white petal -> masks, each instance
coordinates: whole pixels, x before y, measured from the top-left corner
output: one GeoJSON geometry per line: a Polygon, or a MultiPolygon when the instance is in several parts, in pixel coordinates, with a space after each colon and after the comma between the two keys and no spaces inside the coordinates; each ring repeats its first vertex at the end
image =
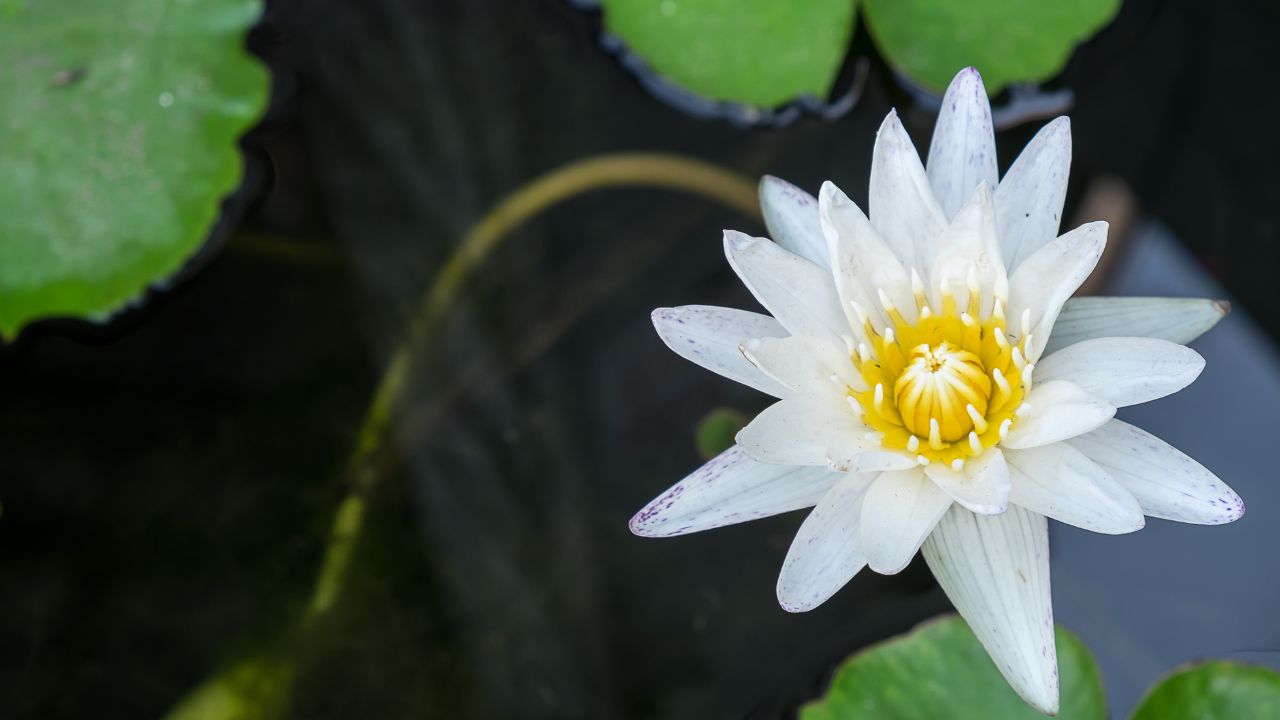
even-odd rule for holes
{"type": "Polygon", "coordinates": [[[814,398],[824,398],[832,402],[842,402],[848,387],[861,391],[866,389],[866,382],[854,367],[842,341],[812,337],[793,336],[784,338],[749,339],[742,347],[742,353],[750,363],[790,390],[814,398]]]}
{"type": "Polygon", "coordinates": [[[879,129],[873,153],[869,192],[869,214],[872,223],[905,266],[925,272],[931,264],[936,251],[937,240],[947,223],[934,195],[927,176],[915,148],[895,112],[891,111],[879,129]]]}
{"type": "Polygon", "coordinates": [[[937,580],[1014,690],[1028,703],[1041,712],[1052,715],[1058,711],[1058,677],[1050,591],[1047,525],[1044,517],[1014,505],[1000,515],[977,515],[959,506],[951,506],[921,549],[937,580]]]}
{"type": "Polygon", "coordinates": [[[684,306],[676,308],[657,308],[651,315],[654,326],[663,342],[678,355],[718,374],[776,397],[782,397],[791,394],[785,387],[756,368],[742,354],[739,348],[742,343],[751,338],[774,337],[786,337],[786,330],[778,322],[769,316],[741,310],[706,306],[684,306]]]}
{"type": "Polygon", "coordinates": [[[725,231],[724,238],[726,255],[732,267],[755,297],[791,334],[821,337],[846,335],[849,329],[830,275],[827,271],[763,238],[753,238],[735,231],[725,231]]]}
{"type": "Polygon", "coordinates": [[[984,514],[996,514],[1006,511],[1011,485],[1009,471],[1002,452],[999,448],[991,448],[977,458],[968,460],[960,472],[942,463],[932,463],[924,468],[929,478],[951,497],[972,512],[984,514]]]}
{"type": "Polygon", "coordinates": [[[768,407],[737,434],[736,441],[751,458],[760,462],[793,465],[827,465],[827,448],[833,436],[838,433],[866,432],[848,411],[843,411],[835,404],[809,398],[795,397],[782,400],[768,407]]]}
{"type": "Polygon", "coordinates": [[[1009,499],[1015,504],[1059,521],[1091,531],[1108,534],[1123,534],[1141,529],[1145,523],[1142,510],[1134,496],[1082,453],[1066,443],[1057,443],[1043,447],[1023,450],[1010,450],[1005,453],[1014,482],[1009,499]]]}
{"type": "Polygon", "coordinates": [[[764,221],[772,240],[789,251],[825,268],[830,268],[826,241],[818,221],[818,207],[816,199],[808,193],[792,184],[778,178],[766,175],[762,178],[759,188],[759,194],[764,221]]]}
{"type": "Polygon", "coordinates": [[[813,609],[827,600],[867,564],[859,545],[858,530],[862,499],[868,484],[874,476],[870,474],[844,474],[834,487],[823,497],[801,526],[790,547],[780,573],[776,590],[780,605],[789,612],[803,612],[813,609]]]}
{"type": "Polygon", "coordinates": [[[762,464],[749,459],[736,445],[717,456],[648,504],[630,520],[630,529],[634,534],[646,537],[670,537],[735,524],[812,506],[834,485],[841,475],[823,468],[762,464]]]}
{"type": "Polygon", "coordinates": [[[1063,235],[1039,249],[1015,270],[1010,279],[1008,317],[1016,322],[1029,309],[1032,333],[1039,341],[1034,343],[1029,361],[1035,362],[1052,330],[1056,319],[1063,304],[1091,273],[1102,253],[1106,240],[1107,223],[1099,221],[1084,225],[1063,235]]]}
{"type": "Polygon", "coordinates": [[[880,310],[879,290],[883,290],[909,321],[916,320],[915,303],[909,275],[899,260],[858,207],[832,183],[826,181],[821,188],[819,202],[819,218],[828,243],[828,251],[832,260],[833,278],[851,326],[860,329],[860,325],[851,308],[851,303],[856,302],[873,317],[881,329],[887,320],[880,310]]]}
{"type": "Polygon", "coordinates": [[[996,190],[997,223],[1004,261],[1011,272],[1045,244],[1053,240],[1058,234],[1068,181],[1071,158],[1070,121],[1065,117],[1059,117],[1041,129],[1011,166],[996,190]]]}
{"type": "Polygon", "coordinates": [[[904,569],[952,503],[952,499],[918,469],[882,473],[872,482],[863,500],[860,533],[863,551],[872,570],[884,574],[895,574],[904,569]]]}
{"type": "Polygon", "coordinates": [[[1204,367],[1204,359],[1196,352],[1179,344],[1152,338],[1128,337],[1108,337],[1079,342],[1045,357],[1035,367],[1034,373],[1037,381],[1066,380],[1117,408],[1151,401],[1179,391],[1197,378],[1204,367]]]}
{"type": "Polygon", "coordinates": [[[946,91],[935,127],[927,159],[927,174],[938,202],[946,218],[953,218],[981,182],[995,189],[998,181],[997,159],[990,105],[980,74],[970,66],[957,74],[946,91]]]}
{"type": "Polygon", "coordinates": [[[1221,300],[1190,298],[1102,297],[1077,297],[1067,301],[1053,329],[1044,352],[1049,353],[1077,342],[1098,337],[1119,336],[1151,337],[1185,345],[1211,328],[1229,312],[1230,304],[1221,300]]]}
{"type": "Polygon", "coordinates": [[[970,280],[975,281],[982,292],[981,306],[985,315],[991,307],[993,296],[1007,297],[1008,281],[996,234],[994,209],[990,187],[984,183],[979,185],[969,200],[960,210],[940,238],[937,256],[930,272],[930,287],[936,307],[940,305],[939,289],[945,287],[950,291],[961,309],[967,306],[970,280]]]}
{"type": "Polygon", "coordinates": [[[827,449],[827,463],[830,468],[843,472],[875,472],[912,469],[918,465],[915,457],[906,453],[884,449],[878,439],[870,439],[866,437],[867,432],[861,433],[840,433],[832,436],[827,449]]]}
{"type": "Polygon", "coordinates": [[[1024,402],[1031,407],[1030,412],[1020,415],[1013,424],[1006,439],[1001,444],[1005,447],[1016,449],[1032,448],[1068,439],[1098,428],[1114,416],[1115,407],[1066,381],[1056,380],[1048,382],[1037,383],[1027,395],[1024,402]]]}
{"type": "Polygon", "coordinates": [[[1119,483],[1135,496],[1146,515],[1181,522],[1211,525],[1227,523],[1238,519],[1245,513],[1244,505],[1238,495],[1212,473],[1194,460],[1150,433],[1118,420],[1112,420],[1098,429],[1068,441],[1105,470],[1119,483]]]}

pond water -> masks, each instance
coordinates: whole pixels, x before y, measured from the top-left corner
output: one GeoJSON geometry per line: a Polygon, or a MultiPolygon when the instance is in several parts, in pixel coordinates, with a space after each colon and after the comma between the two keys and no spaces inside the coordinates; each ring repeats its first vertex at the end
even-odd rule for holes
{"type": "MultiPolygon", "coordinates": [[[[253,44],[277,72],[272,114],[245,144],[262,189],[244,194],[245,216],[225,245],[177,286],[107,327],[46,323],[0,351],[0,690],[9,718],[160,717],[206,678],[245,657],[287,657],[296,679],[290,718],[783,718],[821,691],[836,663],[852,652],[950,608],[920,560],[893,578],[865,573],[816,612],[791,616],[776,605],[774,583],[799,513],[662,542],[629,534],[630,514],[699,463],[693,428],[716,407],[756,413],[766,398],[681,361],[660,344],[648,320],[651,308],[692,303],[753,307],[722,257],[721,228],[763,232],[754,219],[700,195],[623,187],[572,197],[514,229],[460,289],[413,359],[387,449],[354,474],[347,467],[366,409],[431,280],[471,226],[505,196],[551,168],[604,153],[651,150],[700,158],[751,180],[767,172],[814,190],[827,178],[863,202],[875,129],[895,104],[921,147],[933,117],[873,61],[856,107],[838,117],[803,116],[787,127],[748,129],[692,116],[656,100],[600,47],[595,17],[561,2],[353,3],[276,1],[253,44]],[[301,629],[339,502],[355,493],[368,501],[342,593],[320,619],[301,629]]],[[[1274,548],[1280,539],[1265,435],[1280,422],[1277,368],[1268,338],[1240,314],[1201,341],[1210,371],[1184,395],[1129,414],[1220,472],[1244,497],[1250,512],[1236,527],[1202,528],[1155,522],[1136,536],[1106,539],[1055,527],[1053,563],[1058,618],[1095,649],[1118,712],[1161,672],[1198,655],[1273,661],[1280,645],[1274,548]]],[[[1099,173],[1126,176],[1158,215],[1182,196],[1151,177],[1180,177],[1207,162],[1185,146],[1163,165],[1133,137],[1184,138],[1216,128],[1202,111],[1178,127],[1158,112],[1175,88],[1143,84],[1142,69],[1099,73],[1155,45],[1168,50],[1191,19],[1136,3],[1109,33],[1080,52],[1060,84],[1076,92],[1077,190],[1099,173]]],[[[1162,236],[1143,231],[1110,278],[1118,293],[1217,294],[1217,288],[1162,236]]],[[[1266,328],[1277,322],[1249,268],[1228,279],[1266,328]]],[[[1266,225],[1226,250],[1189,231],[1184,239],[1214,261],[1264,244],[1266,225]]],[[[1002,168],[1036,128],[1035,121],[1000,134],[1002,168]]],[[[1229,182],[1271,183],[1247,158],[1229,165],[1229,182]]],[[[1204,212],[1246,218],[1260,206],[1228,202],[1204,212]]],[[[854,56],[870,52],[860,34],[854,56]]]]}

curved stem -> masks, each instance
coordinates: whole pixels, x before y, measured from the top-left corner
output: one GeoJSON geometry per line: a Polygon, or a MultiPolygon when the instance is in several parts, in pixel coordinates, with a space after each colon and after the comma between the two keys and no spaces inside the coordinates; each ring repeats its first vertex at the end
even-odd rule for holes
{"type": "Polygon", "coordinates": [[[593,157],[565,165],[530,182],[502,200],[470,230],[433,279],[401,345],[394,352],[376,388],[362,424],[348,467],[352,479],[351,488],[338,507],[318,577],[302,621],[307,625],[328,611],[338,598],[363,524],[366,494],[378,481],[376,466],[367,462],[387,441],[398,400],[406,384],[414,354],[433,333],[463,284],[509,233],[534,216],[560,202],[586,192],[620,186],[650,186],[690,192],[717,200],[750,216],[760,217],[755,184],[736,174],[706,162],[682,156],[656,153],[628,153],[593,157]]]}

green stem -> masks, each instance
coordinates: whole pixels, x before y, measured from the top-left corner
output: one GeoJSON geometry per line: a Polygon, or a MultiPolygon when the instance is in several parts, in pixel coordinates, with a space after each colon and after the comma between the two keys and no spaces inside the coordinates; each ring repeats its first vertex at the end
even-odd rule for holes
{"type": "Polygon", "coordinates": [[[362,531],[366,496],[379,479],[369,460],[387,443],[398,400],[407,382],[414,354],[433,333],[462,286],[499,243],[515,229],[539,213],[567,199],[586,192],[621,186],[647,186],[686,191],[715,199],[750,216],[760,217],[755,184],[740,176],[703,161],[675,155],[654,153],[630,153],[599,156],[571,163],[539,177],[505,198],[472,228],[432,281],[404,340],[392,356],[376,388],[362,424],[349,465],[353,480],[349,493],[338,506],[316,583],[302,622],[309,624],[332,608],[343,587],[355,545],[362,531]]]}
{"type": "Polygon", "coordinates": [[[407,383],[415,353],[434,332],[460,288],[502,239],[531,217],[564,200],[588,191],[619,186],[647,186],[681,190],[716,199],[753,217],[759,217],[755,186],[744,178],[704,162],[675,155],[640,153],[599,156],[572,163],[541,176],[503,200],[471,229],[431,283],[401,345],[393,353],[370,402],[348,464],[349,490],[338,506],[313,591],[295,633],[286,640],[287,652],[268,652],[247,656],[226,666],[196,687],[166,715],[166,720],[276,720],[287,712],[295,670],[293,651],[317,621],[333,608],[342,592],[367,511],[366,498],[379,479],[383,467],[373,460],[385,451],[398,401],[407,383]]]}

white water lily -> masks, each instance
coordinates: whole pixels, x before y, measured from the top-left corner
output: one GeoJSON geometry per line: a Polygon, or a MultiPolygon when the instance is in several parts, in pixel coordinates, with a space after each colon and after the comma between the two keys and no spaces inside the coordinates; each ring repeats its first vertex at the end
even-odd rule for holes
{"type": "Polygon", "coordinates": [[[1090,223],[1057,237],[1070,163],[1069,122],[1061,117],[1043,128],[999,182],[989,103],[978,72],[970,68],[957,75],[945,96],[925,168],[895,113],[887,116],[875,140],[867,215],[830,182],[814,197],[774,177],[763,180],[760,199],[773,241],[727,230],[724,247],[732,268],[771,315],[701,305],[656,310],[652,317],[661,337],[678,355],[779,399],[737,434],[736,444],[658,497],[631,520],[632,531],[643,536],[675,536],[812,506],[784,560],[777,586],[778,602],[789,611],[807,611],[824,602],[864,567],[886,574],[900,572],[920,549],[938,581],[1017,693],[1041,712],[1056,713],[1059,693],[1050,598],[1047,517],[1099,533],[1128,533],[1144,527],[1144,515],[1197,524],[1227,523],[1244,514],[1240,498],[1208,470],[1165,442],[1113,417],[1118,407],[1154,400],[1182,389],[1199,375],[1204,360],[1183,345],[1215,323],[1226,307],[1209,300],[1091,298],[1067,302],[1097,263],[1106,240],[1106,223],[1090,223]]]}

